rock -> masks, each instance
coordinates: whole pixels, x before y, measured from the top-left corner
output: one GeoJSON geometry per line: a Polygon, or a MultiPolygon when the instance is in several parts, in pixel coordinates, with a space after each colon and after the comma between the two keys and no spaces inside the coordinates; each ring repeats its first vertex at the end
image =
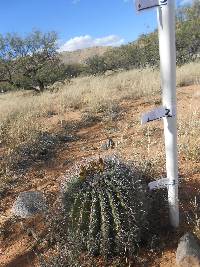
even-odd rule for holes
{"type": "Polygon", "coordinates": [[[176,261],[179,267],[200,267],[200,242],[198,238],[193,234],[188,232],[180,239],[177,250],[176,255],[176,261]]]}
{"type": "Polygon", "coordinates": [[[103,150],[107,150],[108,149],[107,144],[108,143],[103,143],[101,146],[102,151],[103,150]]]}
{"type": "Polygon", "coordinates": [[[27,191],[29,192],[24,192],[20,193],[13,205],[12,210],[13,214],[22,218],[25,218],[36,215],[40,213],[44,213],[43,214],[47,211],[47,207],[46,200],[42,192],[36,191],[27,191]]]}
{"type": "Polygon", "coordinates": [[[101,145],[101,149],[104,150],[108,150],[109,148],[114,149],[115,145],[114,141],[110,138],[106,141],[106,142],[101,145]]]}

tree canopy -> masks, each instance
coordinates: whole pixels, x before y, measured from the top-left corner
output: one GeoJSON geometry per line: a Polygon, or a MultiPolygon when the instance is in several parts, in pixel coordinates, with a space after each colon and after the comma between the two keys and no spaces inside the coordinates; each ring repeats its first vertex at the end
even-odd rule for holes
{"type": "MultiPolygon", "coordinates": [[[[91,73],[102,73],[108,70],[123,69],[142,68],[150,66],[151,67],[155,67],[159,66],[159,50],[158,33],[156,29],[155,31],[149,34],[144,34],[140,36],[137,40],[133,42],[123,46],[111,49],[102,56],[96,56],[90,59],[86,62],[91,73]]],[[[176,36],[177,58],[177,64],[180,65],[193,61],[199,58],[200,54],[200,0],[195,0],[191,6],[180,7],[177,9],[176,20],[176,36]]]]}
{"type": "Polygon", "coordinates": [[[14,87],[38,90],[39,91],[43,91],[47,85],[51,84],[60,79],[64,76],[64,69],[57,52],[57,36],[55,32],[50,32],[44,34],[38,31],[35,31],[30,34],[24,38],[16,34],[8,34],[5,36],[0,35],[0,82],[6,83],[14,87]]]}
{"type": "MultiPolygon", "coordinates": [[[[159,66],[159,50],[158,34],[157,30],[149,34],[143,34],[135,41],[126,45],[110,49],[101,56],[97,55],[86,60],[85,64],[62,64],[62,56],[57,53],[57,36],[56,32],[42,33],[36,30],[24,38],[16,34],[12,34],[0,35],[0,83],[11,88],[16,88],[33,89],[38,91],[42,91],[50,85],[57,81],[76,77],[80,75],[95,74],[102,74],[109,70],[117,70],[122,69],[127,70],[135,68],[153,67],[155,68],[159,66]]],[[[180,65],[197,60],[200,56],[200,0],[194,0],[192,5],[178,8],[176,16],[176,36],[177,58],[177,64],[180,65]]]]}

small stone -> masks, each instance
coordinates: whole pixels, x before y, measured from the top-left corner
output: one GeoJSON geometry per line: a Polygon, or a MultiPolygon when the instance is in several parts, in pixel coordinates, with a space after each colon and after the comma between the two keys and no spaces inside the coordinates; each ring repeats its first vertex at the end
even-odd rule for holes
{"type": "Polygon", "coordinates": [[[108,148],[107,143],[108,142],[104,143],[101,145],[101,149],[103,150],[107,150],[108,148]]]}
{"type": "Polygon", "coordinates": [[[22,218],[25,218],[36,215],[40,213],[44,213],[43,214],[47,211],[47,207],[46,200],[42,192],[36,191],[26,191],[28,192],[24,192],[20,193],[13,205],[12,210],[13,214],[22,218]]]}
{"type": "Polygon", "coordinates": [[[109,148],[114,149],[115,145],[114,141],[110,138],[106,141],[106,142],[101,145],[101,149],[104,150],[108,150],[109,148]]]}
{"type": "Polygon", "coordinates": [[[176,261],[179,267],[200,267],[200,242],[198,238],[193,234],[188,232],[182,237],[181,238],[179,242],[176,254],[176,261]]]}

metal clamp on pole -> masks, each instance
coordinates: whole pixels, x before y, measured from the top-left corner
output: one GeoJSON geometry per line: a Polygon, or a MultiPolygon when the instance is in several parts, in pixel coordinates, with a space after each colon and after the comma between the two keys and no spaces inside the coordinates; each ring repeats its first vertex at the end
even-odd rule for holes
{"type": "Polygon", "coordinates": [[[150,191],[157,189],[168,188],[170,186],[175,186],[177,182],[175,179],[163,178],[155,181],[150,182],[148,185],[150,191]]]}

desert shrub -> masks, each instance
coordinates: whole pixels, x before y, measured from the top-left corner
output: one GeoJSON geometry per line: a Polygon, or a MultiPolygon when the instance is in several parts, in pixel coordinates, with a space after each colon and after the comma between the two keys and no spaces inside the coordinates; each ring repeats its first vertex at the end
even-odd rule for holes
{"type": "Polygon", "coordinates": [[[94,74],[103,74],[107,69],[108,71],[108,68],[105,61],[104,57],[102,56],[100,56],[96,55],[92,57],[87,59],[86,63],[87,65],[87,71],[88,73],[93,75],[94,74]]]}
{"type": "Polygon", "coordinates": [[[0,82],[6,83],[12,87],[18,89],[33,89],[37,91],[42,91],[48,86],[59,80],[64,80],[64,67],[58,55],[56,41],[57,43],[57,36],[55,32],[44,33],[37,31],[35,31],[25,37],[18,36],[17,34],[12,34],[0,35],[0,82]]]}
{"type": "Polygon", "coordinates": [[[64,69],[65,73],[65,77],[68,78],[75,78],[79,76],[83,73],[84,73],[85,68],[84,65],[78,64],[79,63],[76,63],[72,64],[67,64],[64,69]]]}
{"type": "Polygon", "coordinates": [[[102,255],[106,258],[117,255],[130,257],[135,256],[148,229],[148,222],[147,218],[150,207],[150,197],[148,193],[147,186],[145,179],[145,171],[131,164],[127,164],[115,157],[103,159],[92,160],[86,163],[76,170],[76,172],[68,175],[66,181],[63,186],[63,194],[62,198],[63,206],[63,213],[65,218],[64,229],[67,238],[66,242],[74,240],[78,244],[75,248],[75,254],[79,250],[87,253],[92,256],[102,255]]]}
{"type": "Polygon", "coordinates": [[[49,133],[47,132],[39,132],[34,140],[20,144],[14,150],[9,153],[8,157],[9,169],[17,171],[21,170],[25,170],[29,167],[37,163],[41,163],[49,160],[54,156],[55,150],[58,145],[59,141],[57,136],[49,133]]]}
{"type": "Polygon", "coordinates": [[[82,114],[81,119],[82,123],[86,126],[91,126],[96,124],[100,122],[101,122],[101,120],[100,116],[97,116],[99,115],[93,112],[89,112],[91,111],[89,109],[88,111],[82,114]]]}

